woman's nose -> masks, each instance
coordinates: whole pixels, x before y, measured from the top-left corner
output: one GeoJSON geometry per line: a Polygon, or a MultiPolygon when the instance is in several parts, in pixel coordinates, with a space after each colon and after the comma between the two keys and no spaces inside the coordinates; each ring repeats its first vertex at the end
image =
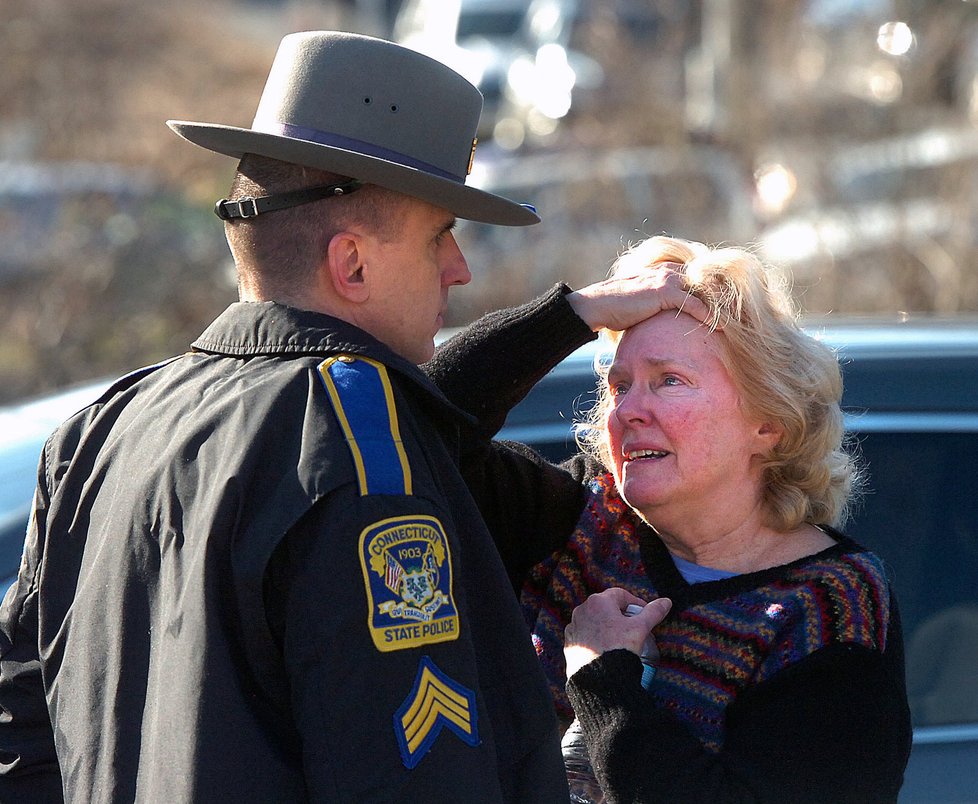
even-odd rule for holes
{"type": "Polygon", "coordinates": [[[650,420],[652,414],[649,403],[649,394],[643,393],[642,390],[634,386],[616,398],[615,413],[621,423],[644,422],[650,420]]]}

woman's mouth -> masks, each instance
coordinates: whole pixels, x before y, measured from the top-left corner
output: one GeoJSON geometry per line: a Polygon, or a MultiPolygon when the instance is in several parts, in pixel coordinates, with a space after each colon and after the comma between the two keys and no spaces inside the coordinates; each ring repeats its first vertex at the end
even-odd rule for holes
{"type": "Polygon", "coordinates": [[[632,451],[623,451],[623,456],[626,462],[637,460],[650,458],[657,459],[665,457],[669,454],[667,451],[652,449],[641,449],[632,451]]]}

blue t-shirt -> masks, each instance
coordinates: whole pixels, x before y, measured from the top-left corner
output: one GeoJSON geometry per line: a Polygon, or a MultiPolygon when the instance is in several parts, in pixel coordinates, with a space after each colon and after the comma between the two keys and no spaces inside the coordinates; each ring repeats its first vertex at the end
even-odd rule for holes
{"type": "Polygon", "coordinates": [[[687,583],[692,584],[734,577],[737,573],[707,567],[687,561],[677,556],[670,554],[674,563],[682,576],[687,583]]]}

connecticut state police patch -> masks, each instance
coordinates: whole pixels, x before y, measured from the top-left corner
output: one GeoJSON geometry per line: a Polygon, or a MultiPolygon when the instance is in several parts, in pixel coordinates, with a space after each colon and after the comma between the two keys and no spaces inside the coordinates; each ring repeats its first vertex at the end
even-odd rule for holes
{"type": "Polygon", "coordinates": [[[360,537],[360,558],[367,594],[369,609],[368,623],[373,641],[378,650],[386,652],[457,639],[459,634],[459,618],[452,591],[452,567],[448,541],[441,524],[436,518],[418,515],[395,517],[380,521],[364,529],[360,537]]]}

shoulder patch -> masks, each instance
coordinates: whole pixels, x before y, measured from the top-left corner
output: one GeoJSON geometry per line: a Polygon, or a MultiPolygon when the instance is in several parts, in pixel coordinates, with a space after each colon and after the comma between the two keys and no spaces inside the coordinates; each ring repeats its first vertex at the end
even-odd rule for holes
{"type": "Polygon", "coordinates": [[[450,678],[439,669],[429,657],[423,656],[420,661],[417,675],[412,690],[394,716],[394,728],[404,765],[410,769],[416,767],[433,745],[443,728],[447,727],[469,746],[477,746],[480,742],[477,726],[477,710],[475,694],[469,689],[450,678]]]}
{"type": "Polygon", "coordinates": [[[458,639],[459,633],[459,615],[453,596],[452,564],[448,540],[440,522],[432,517],[418,515],[394,517],[377,522],[363,530],[359,542],[359,553],[369,606],[368,625],[375,647],[380,651],[387,652],[458,639]]]}
{"type": "Polygon", "coordinates": [[[400,434],[393,393],[387,369],[383,364],[367,358],[341,355],[326,360],[317,367],[343,432],[355,466],[361,496],[372,494],[386,494],[409,495],[413,493],[410,467],[400,434]]]}

